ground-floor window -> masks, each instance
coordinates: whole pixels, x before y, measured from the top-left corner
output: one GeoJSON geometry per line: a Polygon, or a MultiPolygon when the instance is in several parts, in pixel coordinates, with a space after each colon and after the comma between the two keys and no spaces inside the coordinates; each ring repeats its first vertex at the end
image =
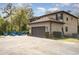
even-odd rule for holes
{"type": "Polygon", "coordinates": [[[66,25],[65,30],[67,33],[68,31],[68,27],[66,25]]]}

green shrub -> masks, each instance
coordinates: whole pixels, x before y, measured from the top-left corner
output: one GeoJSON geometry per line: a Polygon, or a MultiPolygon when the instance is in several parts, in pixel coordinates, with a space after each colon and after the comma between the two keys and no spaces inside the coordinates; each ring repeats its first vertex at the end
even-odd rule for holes
{"type": "Polygon", "coordinates": [[[53,36],[58,38],[62,38],[63,34],[62,36],[62,32],[58,32],[54,31],[53,34],[53,36]]]}
{"type": "Polygon", "coordinates": [[[49,32],[45,32],[45,37],[48,38],[49,38],[49,32]]]}

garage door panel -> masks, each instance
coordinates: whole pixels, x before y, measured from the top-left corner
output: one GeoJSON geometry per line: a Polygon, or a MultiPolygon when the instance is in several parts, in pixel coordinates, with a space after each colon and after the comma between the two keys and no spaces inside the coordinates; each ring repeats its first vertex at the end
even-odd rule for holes
{"type": "Polygon", "coordinates": [[[45,37],[45,27],[32,27],[32,35],[38,37],[45,37]]]}

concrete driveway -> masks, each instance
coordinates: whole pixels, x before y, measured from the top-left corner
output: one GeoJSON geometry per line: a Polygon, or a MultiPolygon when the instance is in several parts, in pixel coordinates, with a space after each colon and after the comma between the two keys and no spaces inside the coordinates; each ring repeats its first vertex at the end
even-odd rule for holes
{"type": "Polygon", "coordinates": [[[24,35],[26,36],[7,36],[0,38],[0,55],[51,55],[49,54],[54,55],[63,55],[63,54],[68,55],[77,54],[75,55],[79,54],[79,43],[73,43],[67,42],[63,42],[59,40],[54,40],[42,38],[28,36],[24,35]]]}

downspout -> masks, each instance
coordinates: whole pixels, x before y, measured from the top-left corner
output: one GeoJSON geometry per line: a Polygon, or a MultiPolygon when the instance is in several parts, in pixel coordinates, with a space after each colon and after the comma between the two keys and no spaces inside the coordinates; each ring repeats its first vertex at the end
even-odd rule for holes
{"type": "Polygon", "coordinates": [[[79,34],[79,30],[78,32],[79,29],[79,25],[78,22],[79,18],[78,20],[77,18],[77,34],[79,34]]]}
{"type": "Polygon", "coordinates": [[[64,26],[62,26],[62,33],[64,36],[64,26]]]}

